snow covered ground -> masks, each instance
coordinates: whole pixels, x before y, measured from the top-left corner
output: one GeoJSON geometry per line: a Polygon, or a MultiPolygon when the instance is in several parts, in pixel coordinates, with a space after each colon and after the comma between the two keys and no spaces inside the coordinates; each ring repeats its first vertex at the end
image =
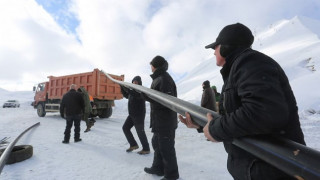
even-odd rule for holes
{"type": "MultiPolygon", "coordinates": [[[[140,155],[135,152],[129,153],[125,151],[129,146],[122,131],[122,126],[127,114],[127,100],[116,101],[116,105],[112,117],[108,119],[101,119],[97,118],[97,122],[90,132],[84,134],[85,122],[81,122],[81,137],[83,141],[78,143],[74,143],[72,138],[70,144],[62,144],[65,121],[57,114],[48,114],[43,118],[38,117],[35,110],[28,104],[24,104],[19,108],[0,108],[0,112],[1,116],[0,121],[0,137],[10,136],[12,140],[18,136],[23,130],[39,121],[40,125],[26,134],[19,140],[17,145],[28,144],[33,146],[34,150],[34,155],[29,159],[19,163],[5,166],[0,177],[1,179],[10,180],[37,180],[92,179],[96,180],[117,179],[132,179],[153,180],[160,179],[160,177],[147,174],[143,171],[144,167],[149,167],[153,159],[153,151],[148,155],[140,155]]],[[[193,130],[187,129],[180,122],[176,137],[176,150],[180,175],[182,179],[212,179],[213,177],[219,179],[232,179],[228,173],[226,167],[226,155],[222,143],[215,144],[206,140],[203,135],[193,130]]],[[[145,128],[150,145],[152,134],[149,128],[149,117],[147,112],[145,128]]],[[[135,132],[134,132],[137,142],[140,143],[135,132]]]]}

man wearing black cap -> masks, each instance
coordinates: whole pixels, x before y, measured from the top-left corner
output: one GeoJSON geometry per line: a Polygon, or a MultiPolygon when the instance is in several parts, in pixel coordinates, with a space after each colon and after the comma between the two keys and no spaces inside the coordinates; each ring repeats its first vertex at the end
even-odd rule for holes
{"type": "Polygon", "coordinates": [[[216,105],[216,101],[214,92],[211,88],[210,85],[210,81],[206,80],[207,81],[204,81],[202,85],[203,89],[203,92],[201,100],[201,107],[203,107],[210,110],[215,111],[217,111],[216,105]]]}
{"type": "MultiPolygon", "coordinates": [[[[219,109],[221,117],[214,120],[211,115],[207,115],[208,119],[208,123],[203,129],[205,136],[210,140],[214,142],[223,142],[228,156],[228,170],[235,180],[242,180],[257,179],[262,180],[295,179],[251,154],[232,144],[232,140],[241,137],[262,135],[268,138],[279,137],[283,137],[305,145],[303,133],[300,126],[298,111],[295,98],[286,75],[278,63],[271,58],[257,51],[251,49],[254,38],[250,30],[242,24],[238,23],[224,27],[218,36],[215,42],[205,47],[215,49],[216,61],[217,65],[222,67],[221,72],[224,82],[222,90],[219,109]]],[[[190,115],[186,112],[186,118],[179,116],[180,120],[190,128],[201,128],[192,121],[190,115]]]]}
{"type": "MultiPolygon", "coordinates": [[[[152,144],[154,151],[154,157],[152,165],[150,168],[145,167],[144,171],[150,174],[155,174],[159,176],[164,176],[163,180],[175,180],[179,178],[178,168],[174,143],[175,145],[175,131],[177,127],[177,113],[154,101],[147,99],[150,103],[151,107],[150,120],[150,126],[154,134],[152,138],[152,144]]],[[[177,92],[175,83],[172,78],[167,72],[168,68],[168,62],[164,58],[160,56],[156,56],[150,63],[153,74],[150,76],[153,80],[150,88],[172,96],[177,97],[177,92]]]]}

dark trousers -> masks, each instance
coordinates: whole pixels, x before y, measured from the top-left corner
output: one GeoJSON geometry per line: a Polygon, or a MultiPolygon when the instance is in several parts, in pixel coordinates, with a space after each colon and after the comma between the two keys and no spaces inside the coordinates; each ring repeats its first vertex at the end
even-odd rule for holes
{"type": "Polygon", "coordinates": [[[174,144],[175,146],[175,130],[171,130],[171,131],[164,132],[154,133],[152,140],[152,145],[155,152],[154,153],[154,158],[152,166],[152,168],[157,169],[161,170],[159,171],[164,171],[164,177],[168,178],[169,179],[178,179],[179,177],[178,167],[177,162],[175,149],[174,144]]]}
{"type": "Polygon", "coordinates": [[[66,116],[66,126],[64,134],[65,135],[64,138],[65,141],[69,141],[70,137],[71,129],[73,125],[74,122],[74,139],[79,139],[80,137],[80,127],[81,115],[72,115],[70,116],[66,116]]]}
{"type": "Polygon", "coordinates": [[[90,128],[91,126],[89,119],[90,113],[84,113],[82,117],[83,117],[83,119],[86,123],[87,128],[90,128]]]}
{"type": "Polygon", "coordinates": [[[122,128],[128,142],[129,142],[130,146],[130,147],[138,145],[131,131],[131,128],[134,126],[136,130],[138,136],[143,148],[143,150],[148,151],[150,150],[148,140],[144,130],[144,121],[144,117],[139,117],[143,119],[134,119],[130,116],[128,116],[122,128]],[[139,122],[141,121],[142,123],[136,123],[134,122],[139,122]]]}

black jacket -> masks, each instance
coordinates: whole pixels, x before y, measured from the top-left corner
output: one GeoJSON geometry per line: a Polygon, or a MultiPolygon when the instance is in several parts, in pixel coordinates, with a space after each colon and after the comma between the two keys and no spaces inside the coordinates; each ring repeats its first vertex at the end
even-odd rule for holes
{"type": "Polygon", "coordinates": [[[211,88],[210,86],[205,86],[203,90],[203,92],[201,102],[201,107],[203,107],[209,109],[213,111],[217,111],[216,106],[216,101],[214,92],[211,88]]]}
{"type": "MultiPolygon", "coordinates": [[[[134,119],[141,120],[141,122],[134,122],[138,124],[140,123],[144,123],[144,119],[146,111],[146,107],[144,98],[142,97],[141,97],[140,93],[139,93],[135,91],[121,86],[121,91],[124,97],[128,99],[128,106],[129,116],[135,117],[139,117],[137,118],[132,118],[134,119]]],[[[139,85],[142,85],[141,81],[142,80],[138,81],[139,85]]],[[[137,78],[135,78],[131,81],[133,81],[137,78]]]]}
{"type": "Polygon", "coordinates": [[[235,138],[253,135],[266,135],[272,138],[272,136],[287,138],[299,143],[305,144],[303,133],[300,126],[298,111],[295,98],[289,83],[288,79],[283,70],[273,59],[259,52],[249,49],[239,49],[231,55],[226,58],[226,63],[221,70],[224,82],[220,101],[222,117],[214,120],[210,124],[209,131],[213,138],[219,141],[223,141],[228,155],[228,170],[233,176],[242,179],[246,179],[244,176],[252,163],[258,158],[230,143],[235,138]]]}
{"type": "MultiPolygon", "coordinates": [[[[149,99],[151,107],[150,120],[151,120],[150,127],[152,128],[152,132],[160,132],[173,130],[177,128],[177,113],[154,101],[150,100],[149,99]]],[[[150,76],[153,80],[152,84],[151,85],[151,89],[152,89],[168,94],[172,96],[177,97],[177,92],[176,85],[171,76],[166,72],[168,67],[168,63],[165,63],[165,65],[156,69],[154,73],[150,76]]]]}
{"type": "Polygon", "coordinates": [[[84,107],[85,107],[83,98],[81,94],[82,93],[77,92],[73,89],[72,89],[66,93],[63,97],[60,106],[60,114],[63,115],[64,113],[64,109],[67,116],[78,115],[82,114],[84,111],[84,107]]]}

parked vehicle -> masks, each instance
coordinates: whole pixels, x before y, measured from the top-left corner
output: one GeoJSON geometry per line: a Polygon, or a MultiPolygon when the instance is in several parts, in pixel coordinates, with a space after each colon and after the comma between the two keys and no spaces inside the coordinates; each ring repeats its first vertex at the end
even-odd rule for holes
{"type": "Polygon", "coordinates": [[[3,108],[10,107],[12,107],[17,108],[15,107],[19,108],[20,106],[20,105],[19,101],[15,100],[10,100],[6,101],[3,105],[3,108]]]}
{"type": "MultiPolygon", "coordinates": [[[[114,100],[118,100],[123,98],[119,85],[113,82],[107,78],[105,74],[98,69],[94,69],[92,72],[88,72],[56,77],[52,76],[48,76],[49,81],[40,83],[32,89],[36,92],[35,93],[33,105],[36,110],[39,117],[44,117],[47,112],[60,112],[60,103],[64,94],[69,91],[71,84],[75,84],[79,87],[84,87],[93,98],[93,109],[92,116],[98,116],[101,118],[109,118],[112,114],[112,106],[114,106],[114,100]]],[[[109,74],[114,78],[118,80],[123,81],[124,79],[124,75],[119,76],[109,74]]]]}

